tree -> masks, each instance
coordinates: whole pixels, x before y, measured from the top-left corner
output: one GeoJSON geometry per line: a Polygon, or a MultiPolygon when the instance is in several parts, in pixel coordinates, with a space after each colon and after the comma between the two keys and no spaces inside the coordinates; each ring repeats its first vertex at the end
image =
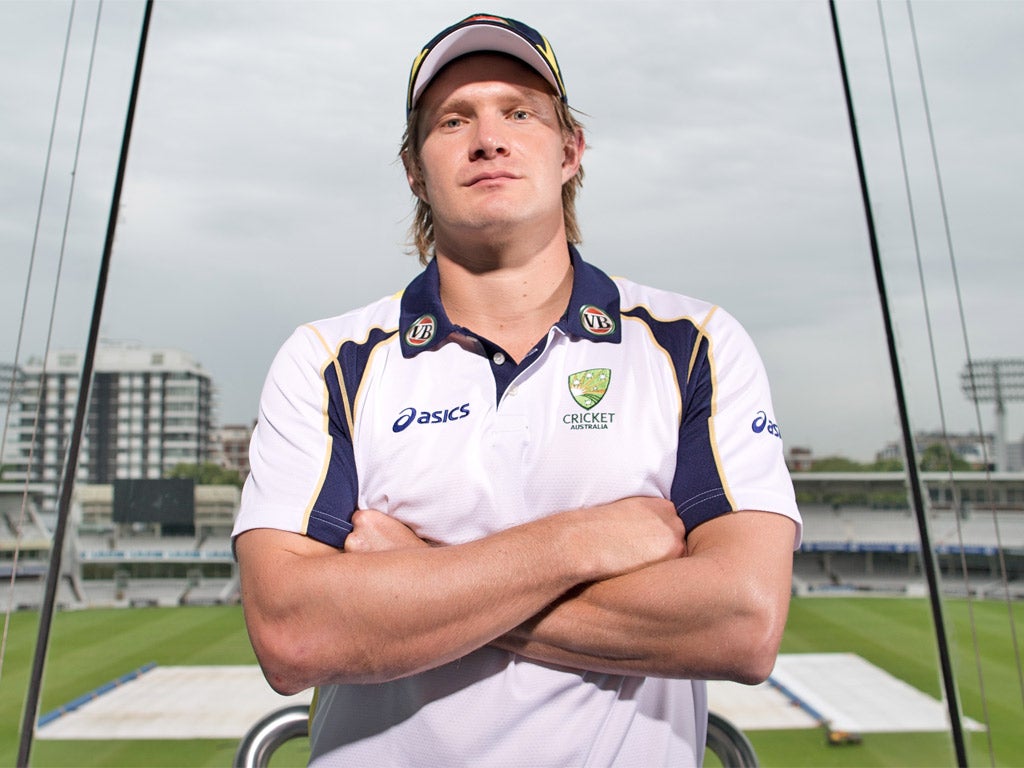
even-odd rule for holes
{"type": "MultiPolygon", "coordinates": [[[[906,494],[903,490],[892,492],[880,490],[844,492],[830,489],[819,496],[808,492],[798,494],[798,504],[823,503],[838,507],[854,505],[876,508],[905,508],[907,504],[906,494]]],[[[877,460],[872,463],[861,463],[842,456],[831,456],[813,461],[810,472],[845,472],[849,473],[868,472],[902,472],[904,463],[897,459],[889,459],[877,460]]]]}
{"type": "Polygon", "coordinates": [[[879,459],[868,467],[870,471],[879,472],[899,472],[904,470],[904,462],[900,459],[879,459]]]}
{"type": "Polygon", "coordinates": [[[244,484],[239,471],[222,467],[212,462],[205,462],[199,465],[186,463],[178,464],[164,474],[169,479],[193,479],[198,485],[234,485],[239,488],[244,484]]]}
{"type": "Polygon", "coordinates": [[[922,451],[919,461],[919,468],[923,471],[930,471],[971,470],[971,466],[968,462],[958,455],[951,451],[949,447],[941,443],[934,443],[922,451]]]}
{"type": "Polygon", "coordinates": [[[848,458],[840,456],[831,456],[815,460],[812,465],[810,471],[813,472],[862,472],[870,468],[865,465],[848,458]]]}

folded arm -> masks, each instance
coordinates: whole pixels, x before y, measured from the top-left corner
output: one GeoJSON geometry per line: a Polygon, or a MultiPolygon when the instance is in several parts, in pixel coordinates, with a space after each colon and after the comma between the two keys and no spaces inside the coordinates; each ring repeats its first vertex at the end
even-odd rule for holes
{"type": "Polygon", "coordinates": [[[576,585],[620,575],[678,555],[682,552],[682,528],[669,502],[653,499],[629,499],[609,505],[560,513],[468,543],[441,547],[425,546],[392,519],[368,509],[357,513],[344,552],[297,534],[267,529],[248,530],[236,539],[246,621],[254,648],[269,683],[281,693],[293,693],[310,686],[333,683],[378,682],[401,677],[452,661],[512,630],[576,585]]]}
{"type": "Polygon", "coordinates": [[[493,644],[539,661],[601,672],[699,679],[728,679],[752,684],[764,680],[773,668],[787,616],[791,584],[794,522],[785,516],[763,512],[735,512],[706,522],[689,533],[685,556],[573,590],[550,607],[497,640],[493,644]]]}

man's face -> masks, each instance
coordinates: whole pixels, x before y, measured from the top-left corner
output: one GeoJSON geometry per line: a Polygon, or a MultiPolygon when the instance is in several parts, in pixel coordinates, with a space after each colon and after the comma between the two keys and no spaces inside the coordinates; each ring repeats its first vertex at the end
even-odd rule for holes
{"type": "Polygon", "coordinates": [[[567,138],[562,134],[549,85],[536,72],[512,58],[493,54],[476,54],[451,63],[431,84],[421,98],[420,177],[411,171],[408,178],[415,194],[430,205],[439,248],[473,239],[502,239],[524,224],[542,228],[536,235],[556,234],[563,222],[561,185],[577,172],[583,149],[582,136],[567,138]]]}

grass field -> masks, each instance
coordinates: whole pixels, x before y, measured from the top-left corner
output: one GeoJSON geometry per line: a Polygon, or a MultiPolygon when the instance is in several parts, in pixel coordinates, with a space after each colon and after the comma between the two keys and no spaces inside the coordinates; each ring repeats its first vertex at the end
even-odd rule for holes
{"type": "MultiPolygon", "coordinates": [[[[40,712],[45,713],[152,660],[160,665],[226,665],[255,663],[237,607],[195,607],[168,609],[100,610],[60,613],[55,618],[40,712]]],[[[872,598],[806,598],[793,601],[783,652],[854,652],[933,696],[939,696],[941,685],[928,605],[924,600],[872,598]]],[[[949,601],[945,613],[956,648],[956,669],[963,707],[968,716],[991,724],[991,742],[985,733],[968,734],[970,765],[1024,766],[1024,702],[1011,641],[1008,607],[997,603],[949,601]],[[971,634],[977,636],[981,665],[975,659],[971,634]]],[[[828,746],[823,730],[748,732],[763,766],[936,766],[956,764],[949,734],[866,734],[858,745],[828,746]]],[[[237,742],[222,740],[178,741],[95,741],[81,742],[36,740],[32,752],[32,766],[119,767],[230,766],[237,742]]],[[[17,613],[13,617],[0,686],[0,765],[15,765],[20,721],[38,622],[36,614],[17,613]]],[[[307,747],[297,739],[280,750],[273,761],[274,768],[304,763],[307,747]]],[[[1024,637],[1024,605],[1016,609],[1016,637],[1024,637]]]]}

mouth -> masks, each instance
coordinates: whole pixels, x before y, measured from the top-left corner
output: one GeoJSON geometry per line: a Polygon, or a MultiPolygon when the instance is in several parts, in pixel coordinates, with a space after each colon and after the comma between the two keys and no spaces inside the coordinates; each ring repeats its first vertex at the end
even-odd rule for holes
{"type": "Polygon", "coordinates": [[[470,178],[466,184],[466,186],[486,185],[494,183],[499,183],[507,181],[514,180],[518,177],[511,173],[502,171],[493,171],[480,173],[470,178]]]}

